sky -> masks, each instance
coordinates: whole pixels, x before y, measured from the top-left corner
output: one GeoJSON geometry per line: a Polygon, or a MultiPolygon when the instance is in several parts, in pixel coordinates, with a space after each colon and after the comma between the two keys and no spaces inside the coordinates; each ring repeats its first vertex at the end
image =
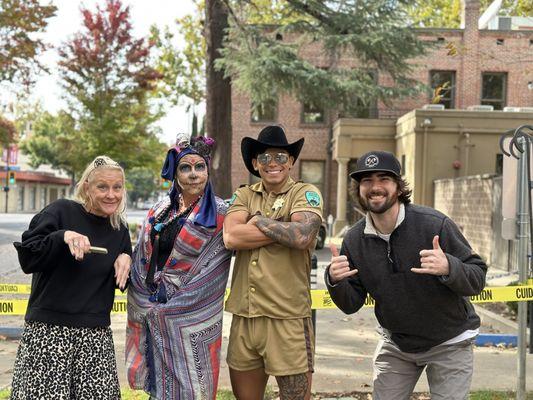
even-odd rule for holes
{"type": "MultiPolygon", "coordinates": [[[[138,38],[148,36],[150,26],[155,24],[161,27],[166,25],[173,26],[175,19],[194,12],[195,8],[192,0],[122,0],[124,5],[129,5],[134,37],[138,38]]],[[[55,17],[50,19],[44,38],[49,43],[57,47],[80,29],[82,20],[80,10],[81,4],[90,9],[95,9],[97,4],[103,5],[105,0],[86,0],[82,1],[72,0],[51,0],[58,9],[55,17]]],[[[51,75],[39,77],[34,92],[34,98],[40,98],[45,109],[52,112],[58,111],[64,104],[61,95],[62,90],[58,82],[57,68],[54,67],[57,61],[57,53],[51,49],[44,55],[43,59],[51,68],[51,75]]],[[[178,106],[171,109],[165,117],[160,120],[157,124],[163,131],[161,138],[165,143],[172,143],[178,132],[190,133],[191,116],[186,113],[184,106],[178,106]]],[[[44,4],[50,2],[42,0],[44,4]]]]}

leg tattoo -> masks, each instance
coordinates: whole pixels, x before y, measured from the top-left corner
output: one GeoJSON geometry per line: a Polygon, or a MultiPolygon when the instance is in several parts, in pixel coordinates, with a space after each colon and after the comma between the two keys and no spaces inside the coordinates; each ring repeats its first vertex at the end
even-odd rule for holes
{"type": "Polygon", "coordinates": [[[280,392],[280,400],[303,400],[308,392],[309,384],[308,378],[306,373],[301,374],[276,377],[278,384],[280,392]]]}

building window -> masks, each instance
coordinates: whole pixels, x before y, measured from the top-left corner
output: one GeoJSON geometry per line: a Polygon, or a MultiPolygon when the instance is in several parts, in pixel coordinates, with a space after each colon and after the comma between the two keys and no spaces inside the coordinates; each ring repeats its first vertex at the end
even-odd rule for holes
{"type": "Polygon", "coordinates": [[[404,154],[402,154],[401,159],[401,171],[402,175],[405,175],[406,163],[406,155],[404,154]]]}
{"type": "Polygon", "coordinates": [[[325,161],[318,161],[300,160],[300,179],[306,183],[310,183],[314,185],[319,189],[323,196],[325,192],[325,161]]]}
{"type": "Polygon", "coordinates": [[[502,175],[503,173],[503,154],[499,153],[497,153],[496,156],[496,162],[495,173],[499,175],[502,175]]]}
{"type": "Polygon", "coordinates": [[[30,209],[32,210],[36,210],[37,208],[37,188],[36,186],[32,186],[30,190],[30,209]]]}
{"type": "Polygon", "coordinates": [[[47,189],[46,187],[42,187],[41,191],[40,206],[41,209],[45,207],[47,204],[47,189]]]}
{"type": "Polygon", "coordinates": [[[25,203],[25,187],[22,185],[21,184],[18,188],[17,192],[17,210],[20,211],[24,211],[25,203]]]}
{"type": "Polygon", "coordinates": [[[372,100],[370,104],[366,105],[360,100],[358,99],[355,109],[351,110],[347,112],[343,112],[339,113],[339,118],[359,118],[363,119],[370,118],[378,118],[378,112],[377,103],[376,99],[372,100]]]}
{"type": "Polygon", "coordinates": [[[430,101],[432,103],[444,105],[446,109],[451,109],[455,108],[455,71],[430,71],[430,83],[432,91],[430,101]]]}
{"type": "Polygon", "coordinates": [[[482,84],[481,105],[492,105],[495,110],[502,110],[506,104],[506,95],[507,73],[482,73],[482,84]]]}
{"type": "Polygon", "coordinates": [[[304,103],[302,109],[301,122],[305,124],[319,124],[324,123],[325,117],[324,119],[325,114],[324,110],[309,103],[304,103]]]}
{"type": "Polygon", "coordinates": [[[254,106],[252,103],[251,118],[251,122],[275,122],[277,118],[277,104],[276,100],[271,102],[267,102],[254,106]]]}

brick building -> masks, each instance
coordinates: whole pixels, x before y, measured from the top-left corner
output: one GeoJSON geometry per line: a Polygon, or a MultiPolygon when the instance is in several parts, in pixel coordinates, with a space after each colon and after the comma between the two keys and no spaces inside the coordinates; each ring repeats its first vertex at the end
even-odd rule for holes
{"type": "MultiPolygon", "coordinates": [[[[501,157],[497,143],[502,131],[533,121],[533,88],[533,23],[523,18],[518,25],[497,17],[488,25],[499,29],[478,29],[479,0],[464,0],[461,29],[417,29],[420,39],[436,43],[426,56],[411,61],[416,67],[412,77],[434,88],[450,81],[450,88],[441,98],[442,110],[424,106],[431,102],[432,93],[424,93],[415,98],[396,101],[391,108],[379,103],[352,118],[341,118],[334,110],[315,110],[287,96],[280,97],[276,106],[258,115],[252,115],[249,97],[236,91],[232,92],[232,115],[233,135],[232,158],[232,187],[252,182],[252,177],[242,165],[240,142],[245,135],[255,137],[266,124],[278,123],[285,126],[290,142],[304,136],[306,140],[292,177],[314,183],[322,190],[326,203],[326,215],[331,214],[336,217],[336,229],[354,220],[354,210],[346,194],[348,172],[358,156],[370,149],[385,149],[396,153],[404,165],[408,180],[413,183],[415,203],[433,205],[433,180],[443,178],[453,178],[470,174],[499,173],[501,157]]],[[[327,67],[330,63],[318,44],[303,50],[307,59],[322,67],[327,67]]],[[[344,65],[357,66],[357,60],[347,58],[339,61],[344,65]]],[[[391,78],[378,74],[375,79],[384,84],[391,78]]]]}

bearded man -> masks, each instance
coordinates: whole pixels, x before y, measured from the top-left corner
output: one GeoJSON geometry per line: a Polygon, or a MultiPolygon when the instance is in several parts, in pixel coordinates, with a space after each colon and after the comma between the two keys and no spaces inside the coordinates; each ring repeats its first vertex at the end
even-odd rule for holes
{"type": "Polygon", "coordinates": [[[333,256],[325,274],[326,285],[335,304],[346,314],[354,313],[362,307],[368,294],[375,299],[375,314],[380,325],[378,329],[381,335],[374,357],[373,400],[404,400],[409,398],[425,367],[432,399],[467,399],[473,371],[473,343],[478,333],[480,320],[467,296],[478,295],[484,287],[487,266],[473,250],[453,221],[435,209],[411,204],[411,191],[402,176],[400,164],[392,153],[381,151],[372,151],[358,158],[355,171],[349,174],[354,181],[355,196],[367,215],[352,227],[344,238],[340,254],[332,247],[333,256]]]}

